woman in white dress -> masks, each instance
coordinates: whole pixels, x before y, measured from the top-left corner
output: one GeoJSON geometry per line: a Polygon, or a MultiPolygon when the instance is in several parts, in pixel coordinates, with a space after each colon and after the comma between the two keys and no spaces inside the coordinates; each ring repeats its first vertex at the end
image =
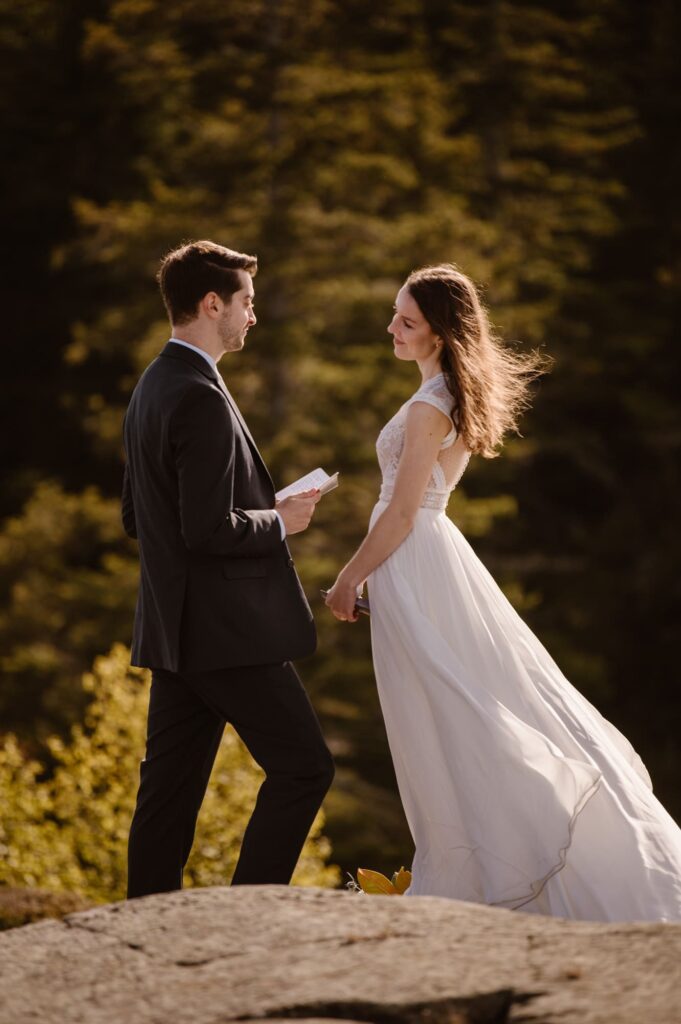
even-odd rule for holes
{"type": "Polygon", "coordinates": [[[366,537],[328,594],[327,604],[338,619],[356,622],[355,599],[367,581],[371,610],[371,633],[375,673],[399,790],[415,846],[410,895],[437,895],[561,917],[602,921],[681,920],[681,830],[653,794],[649,775],[630,743],[570,683],[524,623],[444,510],[471,454],[491,457],[527,402],[528,383],[541,369],[540,357],[512,352],[494,337],[473,283],[451,264],[414,271],[400,289],[389,329],[397,358],[417,362],[422,384],[378,435],[377,450],[383,481],[366,537]]]}

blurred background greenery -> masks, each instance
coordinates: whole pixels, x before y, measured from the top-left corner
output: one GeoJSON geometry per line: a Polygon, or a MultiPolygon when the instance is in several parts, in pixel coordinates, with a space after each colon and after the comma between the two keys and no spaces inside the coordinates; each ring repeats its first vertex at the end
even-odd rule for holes
{"type": "MultiPolygon", "coordinates": [[[[672,1],[398,0],[369,4],[351,0],[219,0],[26,0],[0,0],[0,107],[6,156],[0,165],[3,328],[0,526],[0,786],[5,800],[0,882],[76,888],[97,899],[120,895],[122,843],[135,777],[128,752],[89,771],[103,700],[113,723],[132,714],[125,751],[141,747],[144,681],[124,668],[136,587],[136,550],[120,528],[121,418],[137,377],[169,336],[154,277],[160,255],[184,239],[207,237],[260,257],[255,299],[259,323],[243,353],[220,364],[280,487],[318,465],[341,474],[341,487],[323,500],[310,531],[291,542],[301,575],[319,618],[320,653],[299,665],[337,759],[339,776],[324,808],[332,862],[354,873],[360,864],[390,873],[410,860],[411,844],[398,801],[372,675],[367,622],[343,628],[322,609],[319,597],[362,536],[380,484],[373,446],[380,427],[415,386],[414,367],[395,363],[386,329],[396,289],[413,266],[452,259],[481,284],[494,322],[506,339],[543,348],[556,360],[521,428],[498,460],[473,459],[449,513],[571,680],[634,741],[669,812],[681,820],[681,695],[678,684],[680,429],[679,418],[680,202],[681,8],[672,1]],[[74,775],[97,793],[117,765],[129,788],[102,801],[71,794],[74,775]],[[74,826],[78,814],[111,850],[105,855],[74,826]]],[[[242,804],[255,785],[230,737],[214,784],[233,794],[234,814],[218,844],[215,808],[206,808],[205,857],[187,879],[201,884],[228,876],[242,804]]],[[[324,839],[309,854],[307,879],[335,884],[324,839]]]]}

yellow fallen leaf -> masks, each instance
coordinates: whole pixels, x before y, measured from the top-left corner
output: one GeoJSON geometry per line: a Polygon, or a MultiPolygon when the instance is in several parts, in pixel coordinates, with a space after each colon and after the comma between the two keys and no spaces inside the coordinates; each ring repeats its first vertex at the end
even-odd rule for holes
{"type": "Polygon", "coordinates": [[[368,869],[359,868],[357,874],[358,883],[363,891],[368,894],[381,895],[396,895],[396,890],[391,881],[384,875],[379,872],[368,869]]]}
{"type": "Polygon", "coordinates": [[[402,867],[392,876],[392,883],[398,895],[403,895],[404,893],[411,883],[412,877],[411,872],[402,867]]]}

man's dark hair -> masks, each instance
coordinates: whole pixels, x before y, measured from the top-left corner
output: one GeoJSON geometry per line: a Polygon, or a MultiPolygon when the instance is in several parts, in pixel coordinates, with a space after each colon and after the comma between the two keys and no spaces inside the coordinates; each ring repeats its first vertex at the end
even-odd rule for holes
{"type": "Polygon", "coordinates": [[[157,278],[171,324],[176,325],[185,324],[196,317],[198,304],[207,293],[213,291],[227,303],[231,301],[231,296],[243,286],[237,271],[242,270],[253,276],[257,273],[257,257],[239,253],[207,240],[188,242],[170,252],[162,259],[157,278]]]}

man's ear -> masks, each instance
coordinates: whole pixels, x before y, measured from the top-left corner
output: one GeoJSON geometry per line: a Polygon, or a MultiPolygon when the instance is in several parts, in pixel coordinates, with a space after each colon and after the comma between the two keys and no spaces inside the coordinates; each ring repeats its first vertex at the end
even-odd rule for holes
{"type": "Polygon", "coordinates": [[[218,319],[221,315],[225,307],[225,303],[216,292],[212,291],[207,293],[200,301],[198,310],[203,312],[211,319],[218,319]]]}

